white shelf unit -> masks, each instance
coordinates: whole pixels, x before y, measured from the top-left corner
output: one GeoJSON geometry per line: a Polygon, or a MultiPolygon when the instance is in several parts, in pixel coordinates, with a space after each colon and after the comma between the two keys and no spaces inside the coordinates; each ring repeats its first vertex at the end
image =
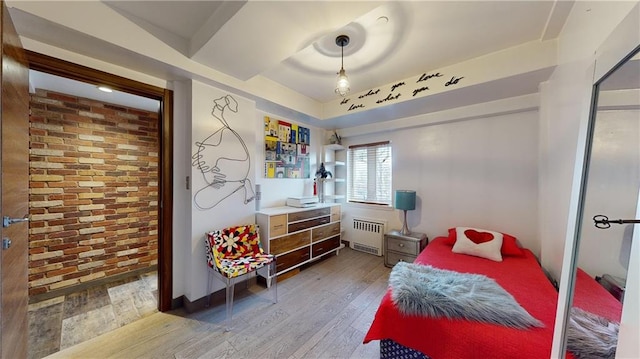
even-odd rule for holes
{"type": "Polygon", "coordinates": [[[345,147],[337,144],[323,145],[322,160],[325,166],[325,169],[331,172],[333,176],[322,181],[322,195],[324,202],[331,202],[344,203],[346,199],[346,154],[345,147]]]}

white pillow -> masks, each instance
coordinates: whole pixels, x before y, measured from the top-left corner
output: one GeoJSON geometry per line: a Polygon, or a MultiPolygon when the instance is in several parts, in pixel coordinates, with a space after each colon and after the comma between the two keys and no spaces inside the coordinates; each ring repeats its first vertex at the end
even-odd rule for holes
{"type": "Polygon", "coordinates": [[[465,227],[456,227],[456,241],[452,249],[452,252],[477,256],[499,262],[502,262],[501,248],[503,240],[503,233],[480,229],[465,227]]]}

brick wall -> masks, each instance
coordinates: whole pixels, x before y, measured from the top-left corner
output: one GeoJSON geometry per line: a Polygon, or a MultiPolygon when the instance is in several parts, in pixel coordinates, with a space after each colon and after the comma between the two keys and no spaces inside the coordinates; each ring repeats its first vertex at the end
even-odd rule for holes
{"type": "Polygon", "coordinates": [[[30,170],[29,293],[35,295],[130,271],[157,265],[158,231],[158,114],[38,89],[31,97],[30,136],[30,170]]]}

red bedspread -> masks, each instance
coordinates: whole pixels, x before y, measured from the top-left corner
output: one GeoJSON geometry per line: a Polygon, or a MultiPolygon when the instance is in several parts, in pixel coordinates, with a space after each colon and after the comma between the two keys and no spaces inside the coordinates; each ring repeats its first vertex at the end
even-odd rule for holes
{"type": "Polygon", "coordinates": [[[434,267],[462,272],[483,274],[493,279],[513,296],[522,307],[545,324],[545,328],[534,328],[524,330],[460,319],[453,320],[422,317],[405,317],[393,306],[389,290],[384,297],[364,341],[366,343],[373,340],[391,339],[398,343],[426,354],[433,359],[488,358],[550,358],[556,310],[557,292],[545,276],[532,253],[527,249],[524,257],[504,257],[502,262],[496,262],[486,259],[452,252],[450,245],[443,243],[444,237],[433,239],[414,263],[428,264],[434,267]]]}
{"type": "Polygon", "coordinates": [[[622,310],[622,304],[601,285],[578,267],[574,295],[573,305],[584,310],[603,317],[614,322],[620,322],[622,310]]]}

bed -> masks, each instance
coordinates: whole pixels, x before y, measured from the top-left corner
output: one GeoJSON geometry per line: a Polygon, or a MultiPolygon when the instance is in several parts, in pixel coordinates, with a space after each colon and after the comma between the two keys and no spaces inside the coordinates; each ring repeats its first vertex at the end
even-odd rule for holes
{"type": "MultiPolygon", "coordinates": [[[[449,231],[449,236],[434,238],[413,263],[461,273],[478,273],[494,279],[496,283],[513,296],[517,303],[533,317],[541,322],[543,326],[520,329],[500,325],[457,318],[452,319],[403,314],[393,302],[391,286],[383,298],[372,323],[364,339],[364,343],[380,339],[381,358],[403,357],[441,359],[454,358],[550,358],[558,293],[545,275],[532,252],[527,249],[518,247],[514,238],[504,234],[501,250],[502,258],[500,262],[477,256],[452,252],[452,243],[456,243],[456,233],[462,233],[454,228],[449,231]]],[[[606,309],[587,298],[593,290],[600,291],[591,284],[598,284],[583,272],[579,271],[579,282],[577,286],[576,305],[583,305],[585,310],[614,319],[620,307],[608,300],[606,309]]]]}

